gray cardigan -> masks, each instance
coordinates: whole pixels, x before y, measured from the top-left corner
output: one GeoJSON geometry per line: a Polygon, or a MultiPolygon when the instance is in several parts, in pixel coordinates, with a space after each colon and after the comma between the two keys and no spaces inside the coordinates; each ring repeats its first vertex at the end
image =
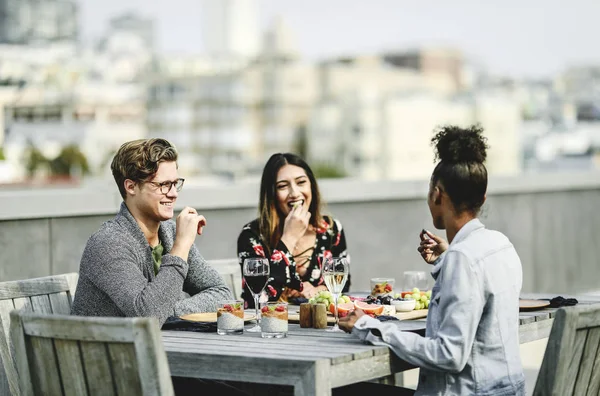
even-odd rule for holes
{"type": "Polygon", "coordinates": [[[104,223],[97,232],[90,237],[84,250],[80,264],[79,279],[72,307],[72,314],[87,316],[104,316],[125,317],[148,316],[157,317],[161,324],[170,316],[176,316],[194,312],[207,312],[216,311],[216,302],[234,297],[219,274],[207,264],[194,244],[190,249],[188,263],[176,256],[169,254],[173,246],[177,227],[172,220],[161,222],[159,230],[159,237],[164,248],[161,266],[156,276],[154,272],[151,248],[139,226],[123,202],[120,210],[114,219],[104,223]]]}

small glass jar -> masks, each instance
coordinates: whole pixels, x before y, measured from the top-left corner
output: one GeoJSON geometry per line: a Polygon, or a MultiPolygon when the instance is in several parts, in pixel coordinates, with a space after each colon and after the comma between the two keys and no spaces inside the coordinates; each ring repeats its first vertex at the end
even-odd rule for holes
{"type": "Polygon", "coordinates": [[[284,302],[268,302],[261,305],[261,320],[260,324],[261,328],[261,334],[262,338],[282,338],[287,336],[288,330],[288,305],[284,302]]]}
{"type": "Polygon", "coordinates": [[[217,307],[217,332],[219,335],[242,334],[244,329],[244,304],[242,300],[226,300],[220,302],[217,307]]]}

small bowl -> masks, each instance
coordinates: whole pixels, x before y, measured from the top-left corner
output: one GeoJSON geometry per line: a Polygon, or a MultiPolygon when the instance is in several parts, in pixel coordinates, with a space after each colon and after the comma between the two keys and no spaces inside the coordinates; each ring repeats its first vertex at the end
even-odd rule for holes
{"type": "Polygon", "coordinates": [[[408,312],[414,310],[414,309],[416,305],[416,300],[412,299],[406,299],[404,300],[392,300],[391,304],[395,307],[397,312],[408,312]]]}
{"type": "Polygon", "coordinates": [[[370,281],[371,291],[371,295],[375,297],[380,296],[388,295],[393,293],[393,291],[395,280],[394,278],[371,278],[370,281]],[[386,285],[389,285],[389,290],[386,289],[386,285]]]}

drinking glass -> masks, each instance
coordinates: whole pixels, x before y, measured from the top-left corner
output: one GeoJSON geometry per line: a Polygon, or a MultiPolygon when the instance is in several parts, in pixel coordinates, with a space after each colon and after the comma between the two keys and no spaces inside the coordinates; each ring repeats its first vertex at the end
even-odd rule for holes
{"type": "Polygon", "coordinates": [[[403,275],[403,291],[411,291],[415,288],[417,288],[421,291],[424,291],[428,289],[428,285],[426,272],[422,271],[405,271],[403,275]]]}
{"type": "Polygon", "coordinates": [[[217,314],[217,332],[219,335],[242,334],[244,327],[244,305],[242,300],[225,300],[218,303],[217,314]]]}
{"type": "Polygon", "coordinates": [[[246,284],[254,297],[256,320],[256,325],[246,330],[249,332],[260,332],[259,301],[260,296],[268,281],[270,272],[269,265],[269,260],[265,258],[248,258],[244,260],[243,267],[243,274],[246,284]]]}
{"type": "Polygon", "coordinates": [[[335,323],[333,327],[326,331],[342,332],[338,325],[339,320],[338,313],[338,300],[341,294],[347,280],[349,272],[349,265],[348,260],[344,257],[335,257],[333,258],[325,259],[323,265],[322,271],[325,283],[327,287],[333,296],[335,311],[334,310],[335,323]]]}
{"type": "Polygon", "coordinates": [[[268,302],[263,304],[261,310],[261,321],[260,325],[261,329],[261,338],[283,338],[287,336],[288,330],[288,305],[284,302],[268,302]]]}

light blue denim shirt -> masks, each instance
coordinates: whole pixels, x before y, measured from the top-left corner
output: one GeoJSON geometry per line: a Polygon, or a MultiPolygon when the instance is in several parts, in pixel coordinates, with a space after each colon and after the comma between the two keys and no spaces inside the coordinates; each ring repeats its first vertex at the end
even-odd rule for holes
{"type": "Polygon", "coordinates": [[[435,280],[427,319],[426,336],[400,331],[396,322],[381,322],[366,315],[356,322],[353,333],[363,340],[378,345],[387,345],[402,359],[421,368],[419,382],[416,395],[525,395],[525,385],[519,350],[519,296],[522,284],[522,271],[521,262],[511,242],[502,233],[486,229],[478,219],[474,219],[463,226],[445,252],[434,264],[432,275],[435,280]]]}

